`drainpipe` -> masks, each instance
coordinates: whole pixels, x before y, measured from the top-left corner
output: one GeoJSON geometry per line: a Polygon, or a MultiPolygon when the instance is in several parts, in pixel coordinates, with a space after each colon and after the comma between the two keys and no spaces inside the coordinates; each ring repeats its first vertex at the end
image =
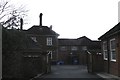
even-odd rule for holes
{"type": "Polygon", "coordinates": [[[0,23],[0,79],[2,80],[2,25],[0,23]]]}

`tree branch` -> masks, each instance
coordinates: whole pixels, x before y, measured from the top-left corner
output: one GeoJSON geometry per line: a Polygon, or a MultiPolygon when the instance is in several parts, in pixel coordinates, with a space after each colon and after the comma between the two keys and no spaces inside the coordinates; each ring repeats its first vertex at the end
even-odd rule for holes
{"type": "Polygon", "coordinates": [[[5,8],[8,3],[7,1],[3,6],[1,10],[0,16],[2,13],[3,13],[6,8],[5,8]]]}
{"type": "Polygon", "coordinates": [[[0,2],[0,24],[1,22],[3,26],[6,27],[14,27],[12,26],[16,27],[20,25],[20,18],[23,18],[23,20],[25,16],[28,16],[26,14],[28,11],[29,10],[25,10],[24,7],[25,6],[21,6],[17,8],[14,7],[16,6],[10,5],[9,6],[9,2],[3,2],[3,6],[0,2]]]}

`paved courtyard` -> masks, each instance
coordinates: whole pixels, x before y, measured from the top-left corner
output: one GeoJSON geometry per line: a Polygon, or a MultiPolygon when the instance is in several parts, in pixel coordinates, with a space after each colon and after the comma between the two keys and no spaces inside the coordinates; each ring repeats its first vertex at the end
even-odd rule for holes
{"type": "Polygon", "coordinates": [[[52,72],[41,77],[38,77],[37,80],[40,80],[41,78],[44,79],[68,79],[66,78],[73,79],[71,78],[78,79],[90,79],[93,80],[91,79],[99,80],[97,79],[102,80],[104,80],[98,76],[94,74],[91,74],[87,72],[87,67],[86,66],[76,65],[55,65],[57,66],[52,66],[52,72]]]}

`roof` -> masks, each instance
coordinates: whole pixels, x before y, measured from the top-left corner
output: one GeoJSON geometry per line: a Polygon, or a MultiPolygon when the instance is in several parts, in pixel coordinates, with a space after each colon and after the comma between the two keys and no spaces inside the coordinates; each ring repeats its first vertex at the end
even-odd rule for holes
{"type": "Polygon", "coordinates": [[[85,36],[78,38],[78,44],[83,45],[90,45],[92,40],[91,40],[85,36]]]}
{"type": "Polygon", "coordinates": [[[77,41],[79,40],[76,39],[58,39],[58,45],[69,45],[67,46],[74,45],[78,45],[77,41]]]}
{"type": "Polygon", "coordinates": [[[90,51],[91,50],[94,50],[99,49],[100,51],[101,47],[101,42],[99,41],[92,41],[91,44],[93,46],[89,46],[90,51]]]}
{"type": "Polygon", "coordinates": [[[118,33],[120,33],[120,22],[112,28],[100,37],[98,39],[100,40],[108,37],[114,35],[118,33]]]}
{"type": "Polygon", "coordinates": [[[95,41],[91,40],[85,36],[75,39],[58,39],[58,45],[61,46],[87,46],[88,49],[93,50],[100,50],[101,49],[101,45],[100,41],[95,41]]]}
{"type": "Polygon", "coordinates": [[[40,53],[41,49],[41,46],[37,43],[33,41],[30,37],[26,36],[26,33],[23,31],[18,30],[14,29],[3,29],[5,28],[2,29],[4,34],[3,35],[3,42],[4,46],[3,46],[5,49],[9,47],[9,49],[18,51],[22,51],[25,50],[26,51],[31,49],[35,51],[36,50],[37,52],[37,49],[40,53]]]}
{"type": "Polygon", "coordinates": [[[66,45],[71,46],[74,45],[72,46],[77,45],[75,46],[80,45],[89,45],[91,41],[90,39],[85,36],[81,37],[77,39],[58,39],[58,45],[66,45]]]}
{"type": "Polygon", "coordinates": [[[41,45],[40,45],[36,42],[33,41],[30,37],[26,36],[25,45],[26,43],[26,49],[41,49],[41,45]]]}
{"type": "Polygon", "coordinates": [[[59,34],[54,31],[47,26],[41,26],[35,25],[33,26],[27,30],[26,29],[27,33],[32,34],[45,35],[54,35],[59,36],[59,34]]]}

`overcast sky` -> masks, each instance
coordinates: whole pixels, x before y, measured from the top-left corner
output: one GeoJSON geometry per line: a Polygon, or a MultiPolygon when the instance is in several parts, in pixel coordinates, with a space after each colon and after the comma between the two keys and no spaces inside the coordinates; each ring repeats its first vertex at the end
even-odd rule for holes
{"type": "Polygon", "coordinates": [[[42,13],[43,13],[43,25],[48,26],[53,25],[53,30],[60,34],[59,38],[78,38],[82,36],[86,36],[91,39],[94,40],[96,40],[102,35],[117,24],[118,22],[118,1],[120,0],[11,0],[12,3],[13,1],[16,5],[21,4],[25,5],[27,10],[29,10],[28,15],[28,24],[26,25],[24,25],[24,29],[28,29],[29,28],[33,26],[31,25],[39,25],[39,14],[42,13]]]}

